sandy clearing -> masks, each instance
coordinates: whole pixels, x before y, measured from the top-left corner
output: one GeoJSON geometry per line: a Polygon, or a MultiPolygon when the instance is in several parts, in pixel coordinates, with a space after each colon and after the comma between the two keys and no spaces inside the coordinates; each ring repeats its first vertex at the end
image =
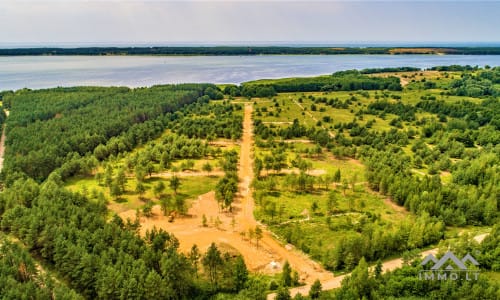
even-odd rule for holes
{"type": "MultiPolygon", "coordinates": [[[[233,204],[232,213],[220,211],[216,201],[214,191],[200,196],[194,201],[186,216],[177,218],[171,224],[162,214],[159,206],[153,206],[153,218],[140,217],[141,227],[141,234],[154,227],[163,229],[174,234],[179,240],[181,251],[187,252],[195,243],[204,252],[213,241],[219,244],[230,245],[242,254],[249,269],[254,272],[271,273],[281,272],[280,268],[270,269],[270,262],[277,262],[279,267],[288,259],[292,268],[298,271],[300,278],[308,284],[312,284],[315,279],[326,281],[333,279],[333,274],[325,270],[317,263],[301,252],[291,247],[287,247],[275,239],[273,234],[255,220],[253,213],[255,207],[250,186],[253,176],[253,169],[252,150],[253,144],[252,123],[252,114],[253,108],[251,104],[246,104],[244,110],[243,133],[241,142],[239,168],[238,167],[239,187],[238,197],[233,204]],[[257,248],[255,238],[250,242],[245,235],[249,229],[254,229],[258,224],[263,230],[263,236],[257,248]],[[203,227],[202,223],[203,214],[208,219],[209,227],[203,227]],[[216,220],[220,220],[219,226],[214,225],[216,220]],[[234,217],[234,230],[231,222],[234,217]]],[[[134,220],[136,216],[136,210],[128,210],[118,214],[124,219],[134,220]]],[[[196,173],[183,174],[191,176],[196,173]]],[[[321,173],[319,169],[316,173],[321,173]]]]}

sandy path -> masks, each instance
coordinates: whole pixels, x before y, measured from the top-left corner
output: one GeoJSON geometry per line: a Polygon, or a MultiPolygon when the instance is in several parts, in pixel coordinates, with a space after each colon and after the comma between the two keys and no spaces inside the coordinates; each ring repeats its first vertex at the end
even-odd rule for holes
{"type": "MultiPolygon", "coordinates": [[[[238,175],[240,180],[240,190],[241,200],[240,205],[241,213],[238,214],[237,219],[238,223],[246,230],[253,228],[258,224],[253,215],[254,206],[254,202],[250,188],[250,184],[253,177],[253,163],[252,146],[253,142],[251,113],[253,109],[251,105],[246,105],[245,108],[243,136],[240,155],[240,163],[238,175]]],[[[294,249],[288,250],[274,238],[271,232],[261,225],[264,230],[264,234],[261,242],[262,246],[276,257],[280,257],[280,262],[288,260],[293,269],[297,270],[302,280],[308,283],[312,283],[315,279],[326,280],[332,280],[333,274],[325,270],[318,264],[302,253],[294,249]]]]}
{"type": "MultiPolygon", "coordinates": [[[[322,290],[329,290],[341,287],[341,283],[345,276],[350,275],[350,274],[338,276],[330,280],[322,282],[322,290]]],[[[382,269],[384,273],[401,267],[404,264],[401,258],[392,260],[388,261],[382,264],[382,269]]],[[[299,293],[303,295],[308,295],[311,285],[307,285],[299,287],[290,289],[290,293],[292,297],[299,293]]],[[[435,255],[438,251],[437,247],[434,249],[428,250],[421,253],[422,257],[424,257],[431,253],[435,255]]],[[[269,294],[267,298],[270,299],[274,299],[275,294],[269,294]]]]}
{"type": "Polygon", "coordinates": [[[385,204],[390,207],[394,210],[398,212],[407,214],[408,212],[404,206],[400,206],[395,203],[389,198],[385,198],[384,201],[385,204]]]}
{"type": "MultiPolygon", "coordinates": [[[[351,274],[349,274],[338,276],[330,280],[325,281],[321,282],[323,290],[328,290],[342,287],[341,286],[341,283],[344,277],[351,274]]],[[[398,258],[391,260],[387,261],[382,264],[382,269],[383,273],[399,268],[403,266],[403,262],[402,258],[398,258]]],[[[308,295],[311,285],[310,284],[299,287],[290,289],[290,293],[292,297],[299,293],[303,295],[308,295]]],[[[430,254],[436,255],[440,248],[435,248],[433,249],[427,250],[420,253],[421,257],[423,258],[430,254]]],[[[489,233],[486,233],[475,236],[474,239],[480,244],[489,233]]],[[[275,293],[267,295],[269,296],[266,298],[270,300],[275,298],[275,293]]],[[[370,267],[371,272],[374,267],[370,267]]]]}
{"type": "MultiPolygon", "coordinates": [[[[5,130],[5,120],[3,125],[2,132],[0,139],[0,172],[2,171],[3,167],[4,158],[5,144],[6,135],[5,130]]],[[[9,111],[8,110],[4,110],[7,117],[8,117],[9,113],[9,111]]]]}
{"type": "MultiPolygon", "coordinates": [[[[158,177],[169,178],[175,175],[175,176],[180,177],[191,177],[212,176],[216,177],[220,176],[224,176],[225,173],[223,171],[219,171],[214,171],[209,172],[201,171],[181,171],[173,173],[174,172],[166,172],[152,173],[152,177],[158,177]]],[[[129,176],[132,177],[136,177],[134,176],[129,176]]]]}

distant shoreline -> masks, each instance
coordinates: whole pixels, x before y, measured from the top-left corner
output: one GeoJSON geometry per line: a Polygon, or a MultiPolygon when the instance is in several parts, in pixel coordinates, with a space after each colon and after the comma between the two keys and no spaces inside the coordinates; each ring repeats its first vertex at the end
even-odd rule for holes
{"type": "Polygon", "coordinates": [[[166,47],[85,47],[69,48],[47,47],[25,48],[4,48],[0,49],[0,56],[68,56],[72,55],[99,56],[135,56],[139,55],[158,56],[244,56],[267,55],[339,55],[346,54],[377,55],[397,55],[406,54],[415,55],[419,54],[438,55],[500,55],[500,47],[339,47],[301,47],[279,46],[193,46],[186,47],[182,46],[170,46],[166,47]]]}

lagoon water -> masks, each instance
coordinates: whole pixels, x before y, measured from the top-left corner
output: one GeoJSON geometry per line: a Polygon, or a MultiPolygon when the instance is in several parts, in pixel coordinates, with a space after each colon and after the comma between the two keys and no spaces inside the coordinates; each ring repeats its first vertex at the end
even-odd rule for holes
{"type": "Polygon", "coordinates": [[[449,65],[453,64],[479,66],[500,66],[500,55],[350,55],[312,55],[278,56],[265,55],[261,56],[30,56],[0,57],[0,90],[16,90],[25,87],[35,89],[62,86],[80,86],[84,85],[105,86],[124,86],[135,87],[169,83],[200,82],[223,83],[239,83],[255,79],[318,75],[332,73],[340,70],[408,66],[423,68],[441,65],[449,65]]]}

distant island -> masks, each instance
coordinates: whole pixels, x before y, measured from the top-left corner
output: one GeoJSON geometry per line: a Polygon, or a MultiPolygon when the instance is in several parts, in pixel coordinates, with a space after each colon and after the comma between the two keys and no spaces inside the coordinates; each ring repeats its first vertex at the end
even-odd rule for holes
{"type": "Polygon", "coordinates": [[[184,56],[193,55],[207,56],[230,55],[234,56],[253,55],[330,55],[353,54],[384,54],[388,55],[411,54],[452,55],[500,55],[500,47],[301,47],[279,46],[194,46],[187,47],[174,46],[167,47],[87,47],[67,48],[47,47],[0,49],[0,56],[10,56],[73,55],[94,55],[98,56],[113,55],[145,55],[184,56]]]}

